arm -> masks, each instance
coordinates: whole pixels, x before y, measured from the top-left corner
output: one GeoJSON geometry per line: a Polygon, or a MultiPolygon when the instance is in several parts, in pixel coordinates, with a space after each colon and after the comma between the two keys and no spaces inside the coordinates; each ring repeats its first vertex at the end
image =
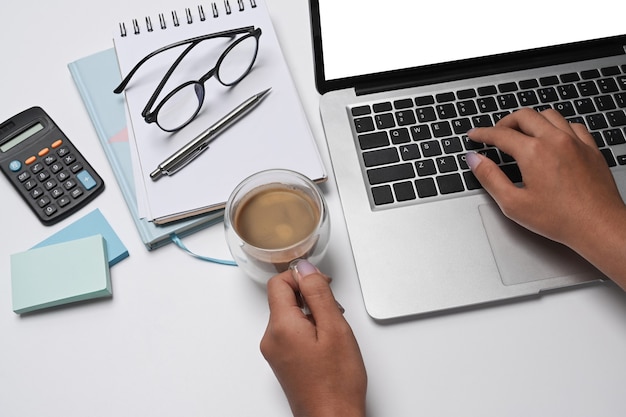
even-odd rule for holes
{"type": "Polygon", "coordinates": [[[270,316],[267,328],[261,342],[261,351],[272,368],[286,395],[295,417],[365,417],[366,372],[358,345],[350,328],[336,302],[329,285],[330,280],[307,261],[299,261],[296,268],[273,277],[268,283],[268,298],[270,309],[270,316]],[[309,317],[298,306],[297,292],[302,294],[311,312],[309,317]]]}
{"type": "Polygon", "coordinates": [[[472,140],[493,145],[515,158],[522,173],[523,187],[516,187],[492,161],[481,155],[473,153],[467,155],[468,163],[478,179],[498,204],[505,215],[530,230],[568,246],[584,257],[624,289],[626,289],[626,264],[623,260],[626,249],[626,206],[622,200],[606,163],[593,138],[582,124],[570,124],[553,109],[540,113],[529,109],[522,109],[502,119],[495,127],[474,129],[467,133],[472,140]]]}

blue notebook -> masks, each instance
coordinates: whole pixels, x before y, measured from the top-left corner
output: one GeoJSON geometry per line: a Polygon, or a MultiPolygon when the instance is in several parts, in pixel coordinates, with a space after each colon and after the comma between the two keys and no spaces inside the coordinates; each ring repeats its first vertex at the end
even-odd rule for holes
{"type": "Polygon", "coordinates": [[[83,238],[95,235],[102,235],[106,242],[109,268],[129,256],[128,250],[124,245],[99,209],[95,210],[76,221],[34,246],[33,249],[83,238]]]}
{"type": "Polygon", "coordinates": [[[96,131],[98,137],[109,161],[142,240],[149,251],[171,242],[173,236],[182,237],[221,221],[223,217],[223,210],[221,210],[165,226],[157,226],[143,218],[139,218],[127,130],[125,111],[125,104],[123,96],[114,94],[113,90],[121,80],[115,52],[113,48],[83,58],[67,64],[96,131]]]}

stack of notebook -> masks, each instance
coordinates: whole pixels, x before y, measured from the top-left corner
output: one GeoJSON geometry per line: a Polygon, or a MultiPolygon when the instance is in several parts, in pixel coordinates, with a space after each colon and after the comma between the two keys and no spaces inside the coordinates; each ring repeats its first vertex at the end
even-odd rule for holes
{"type": "MultiPolygon", "coordinates": [[[[145,244],[150,250],[169,242],[172,234],[185,235],[220,220],[225,202],[236,185],[248,176],[263,169],[284,168],[301,172],[313,180],[322,182],[327,176],[279,45],[265,4],[261,0],[226,1],[222,4],[211,2],[206,9],[202,6],[149,15],[143,19],[120,23],[114,34],[114,48],[83,58],[68,65],[145,244]],[[147,61],[135,75],[123,94],[116,95],[112,92],[134,65],[149,53],[163,46],[193,37],[252,25],[261,29],[258,54],[252,70],[241,82],[227,89],[212,78],[205,83],[206,96],[199,114],[189,125],[175,133],[164,132],[154,123],[146,123],[140,112],[181,50],[172,54],[161,54],[147,61]],[[261,105],[221,134],[202,155],[174,175],[152,181],[149,175],[159,164],[250,96],[269,87],[271,92],[261,105]]],[[[176,70],[169,83],[197,80],[217,63],[211,60],[228,46],[228,39],[204,41],[204,59],[189,55],[176,70]]],[[[166,84],[163,95],[176,85],[166,84]]]]}

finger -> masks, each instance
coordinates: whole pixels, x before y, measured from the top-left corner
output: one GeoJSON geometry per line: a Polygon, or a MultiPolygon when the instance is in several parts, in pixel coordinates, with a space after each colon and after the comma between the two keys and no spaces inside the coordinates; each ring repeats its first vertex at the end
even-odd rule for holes
{"type": "Polygon", "coordinates": [[[502,126],[494,126],[496,127],[482,128],[477,128],[470,130],[467,134],[470,139],[476,142],[484,143],[490,145],[495,146],[501,150],[517,159],[526,148],[524,142],[530,138],[526,135],[516,130],[502,126]]]}
{"type": "Polygon", "coordinates": [[[293,314],[296,309],[303,316],[304,316],[299,307],[296,293],[298,290],[297,284],[292,277],[288,270],[274,277],[268,281],[267,288],[268,302],[270,310],[270,317],[283,317],[288,314],[293,314]]]}
{"type": "Polygon", "coordinates": [[[476,177],[484,188],[494,199],[501,208],[506,205],[505,200],[517,195],[520,191],[510,180],[498,166],[490,159],[480,154],[473,152],[469,152],[466,156],[467,163],[476,177]]]}
{"type": "Polygon", "coordinates": [[[573,131],[575,136],[583,142],[588,145],[594,148],[598,148],[596,142],[594,138],[583,124],[577,123],[571,123],[571,128],[573,131]]]}
{"type": "Polygon", "coordinates": [[[521,132],[527,135],[536,137],[543,136],[549,133],[554,126],[544,115],[530,108],[522,108],[505,117],[498,122],[495,126],[502,127],[507,127],[521,132]]]}
{"type": "Polygon", "coordinates": [[[548,109],[539,113],[554,126],[559,129],[571,135],[574,135],[574,132],[571,126],[571,123],[566,120],[559,112],[553,109],[548,109]]]}
{"type": "Polygon", "coordinates": [[[297,281],[301,293],[305,301],[318,328],[331,325],[339,320],[343,321],[343,310],[336,300],[330,288],[330,280],[315,267],[307,261],[300,260],[292,269],[293,274],[297,281]]]}

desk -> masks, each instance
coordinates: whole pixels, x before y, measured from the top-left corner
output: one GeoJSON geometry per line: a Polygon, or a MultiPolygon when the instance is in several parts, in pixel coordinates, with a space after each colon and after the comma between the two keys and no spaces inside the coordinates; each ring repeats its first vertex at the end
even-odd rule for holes
{"type": "MultiPolygon", "coordinates": [[[[151,253],[144,249],[66,66],[68,62],[112,46],[112,33],[118,21],[143,16],[152,10],[169,11],[173,3],[194,7],[182,0],[113,0],[97,2],[62,0],[56,1],[13,1],[5,3],[0,35],[2,42],[2,65],[0,118],[4,119],[28,107],[39,104],[51,115],[103,177],[108,188],[80,214],[99,208],[130,250],[130,257],[111,269],[114,298],[21,317],[11,311],[9,254],[26,249],[78,218],[79,214],[53,227],[42,227],[4,178],[0,182],[2,201],[0,231],[0,416],[151,416],[289,416],[289,407],[278,384],[257,348],[265,327],[268,314],[264,291],[235,268],[209,264],[190,257],[172,244],[151,253]]],[[[358,338],[369,373],[368,403],[370,416],[623,416],[626,410],[623,392],[626,385],[626,295],[611,285],[601,285],[553,294],[542,298],[461,313],[389,325],[378,325],[365,314],[318,112],[318,96],[314,88],[307,1],[267,0],[276,29],[321,152],[332,178],[324,187],[333,224],[329,254],[320,268],[334,277],[333,287],[358,338]]],[[[192,250],[216,256],[229,256],[220,226],[189,237],[186,242],[192,250]]]]}

